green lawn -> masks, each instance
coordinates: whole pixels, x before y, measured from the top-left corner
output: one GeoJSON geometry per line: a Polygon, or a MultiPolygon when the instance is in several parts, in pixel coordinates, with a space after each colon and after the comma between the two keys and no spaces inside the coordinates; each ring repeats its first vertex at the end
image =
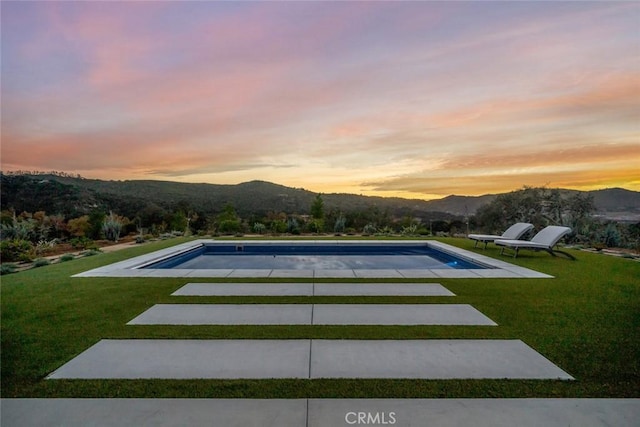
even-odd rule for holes
{"type": "MultiPolygon", "coordinates": [[[[497,248],[473,249],[473,242],[462,239],[442,239],[447,243],[512,262],[519,265],[556,276],[552,279],[442,279],[425,281],[442,283],[458,297],[172,297],[171,293],[188,282],[183,278],[70,278],[71,275],[182,242],[175,239],[1,276],[1,373],[2,397],[212,397],[243,398],[470,397],[640,397],[640,262],[575,251],[576,262],[542,253],[524,252],[515,260],[500,256],[497,248]],[[574,377],[577,381],[463,380],[70,380],[43,380],[46,375],[103,338],[339,338],[358,339],[499,338],[520,339],[574,377]],[[499,327],[455,326],[126,326],[127,322],[155,303],[199,303],[469,303],[498,323],[499,327]]],[[[212,279],[188,279],[206,282],[212,279]]]]}

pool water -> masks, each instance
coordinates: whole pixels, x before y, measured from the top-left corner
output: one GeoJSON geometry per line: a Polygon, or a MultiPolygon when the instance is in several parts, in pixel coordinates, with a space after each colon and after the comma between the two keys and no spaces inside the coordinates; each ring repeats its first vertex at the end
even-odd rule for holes
{"type": "Polygon", "coordinates": [[[267,269],[298,270],[303,269],[326,270],[364,269],[370,270],[383,269],[483,269],[491,267],[455,256],[423,244],[352,244],[338,245],[334,244],[246,243],[205,244],[146,266],[142,268],[163,269],[267,269]]]}

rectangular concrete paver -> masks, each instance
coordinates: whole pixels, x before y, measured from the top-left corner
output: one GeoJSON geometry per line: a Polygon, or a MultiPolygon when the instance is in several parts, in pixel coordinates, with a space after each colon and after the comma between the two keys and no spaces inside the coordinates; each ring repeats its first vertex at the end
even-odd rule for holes
{"type": "Polygon", "coordinates": [[[451,292],[438,283],[423,284],[419,283],[338,283],[271,283],[188,283],[175,291],[171,296],[314,296],[443,296],[456,296],[451,292]]]}
{"type": "Polygon", "coordinates": [[[308,378],[309,366],[309,340],[213,340],[131,339],[129,340],[102,340],[51,374],[48,379],[67,378],[71,379],[112,378],[132,379],[141,378],[203,379],[272,378],[308,378]]]}
{"type": "Polygon", "coordinates": [[[520,340],[462,340],[312,340],[311,378],[383,378],[466,379],[571,379],[573,378],[520,340]]]}
{"type": "Polygon", "coordinates": [[[494,326],[497,324],[468,304],[318,304],[314,305],[304,304],[157,304],[129,322],[128,325],[471,325],[494,326]]]}
{"type": "Polygon", "coordinates": [[[312,306],[307,304],[157,304],[129,322],[128,325],[150,325],[154,324],[171,325],[301,325],[299,324],[310,325],[312,320],[312,306]]]}
{"type": "Polygon", "coordinates": [[[456,296],[453,293],[438,283],[423,284],[417,283],[316,283],[313,290],[315,296],[415,296],[456,296]]]}
{"type": "Polygon", "coordinates": [[[496,323],[468,304],[325,304],[314,306],[313,319],[313,325],[339,325],[343,324],[364,325],[473,325],[496,326],[496,323]]]}
{"type": "Polygon", "coordinates": [[[175,296],[313,296],[313,283],[188,283],[170,295],[175,296]]]}
{"type": "Polygon", "coordinates": [[[213,378],[224,379],[247,378],[388,378],[455,379],[571,379],[573,378],[520,340],[298,340],[133,340],[102,340],[51,374],[47,379],[108,379],[164,378],[185,379],[213,378]]]}

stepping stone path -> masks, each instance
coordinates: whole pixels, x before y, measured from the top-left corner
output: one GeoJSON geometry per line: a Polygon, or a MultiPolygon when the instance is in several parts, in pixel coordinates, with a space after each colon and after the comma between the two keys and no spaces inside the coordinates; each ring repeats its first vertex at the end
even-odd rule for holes
{"type": "MultiPolygon", "coordinates": [[[[403,378],[438,379],[574,379],[520,340],[324,340],[320,339],[270,340],[172,340],[136,339],[132,340],[102,340],[49,375],[48,379],[79,378],[171,378],[175,379],[192,378],[403,378]]],[[[220,325],[272,324],[291,325],[497,325],[470,305],[462,304],[158,304],[130,321],[130,325],[182,324],[187,325],[215,324],[220,325]]],[[[189,283],[171,295],[235,296],[240,295],[363,295],[454,296],[440,284],[314,283],[233,283],[219,284],[189,283]]]]}

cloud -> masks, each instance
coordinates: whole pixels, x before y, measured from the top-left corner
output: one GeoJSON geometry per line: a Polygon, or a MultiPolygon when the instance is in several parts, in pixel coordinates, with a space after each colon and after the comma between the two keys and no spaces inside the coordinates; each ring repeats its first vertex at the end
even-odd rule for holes
{"type": "Polygon", "coordinates": [[[266,179],[280,182],[381,192],[438,194],[459,184],[458,193],[492,185],[513,185],[545,179],[584,185],[598,181],[588,170],[600,172],[600,182],[623,182],[618,171],[626,171],[632,184],[637,141],[640,88],[637,32],[634,20],[640,9],[630,3],[558,4],[510,3],[496,7],[473,3],[345,3],[201,2],[186,6],[180,2],[88,3],[60,3],[3,5],[2,167],[86,171],[113,176],[224,180],[266,179]]]}

